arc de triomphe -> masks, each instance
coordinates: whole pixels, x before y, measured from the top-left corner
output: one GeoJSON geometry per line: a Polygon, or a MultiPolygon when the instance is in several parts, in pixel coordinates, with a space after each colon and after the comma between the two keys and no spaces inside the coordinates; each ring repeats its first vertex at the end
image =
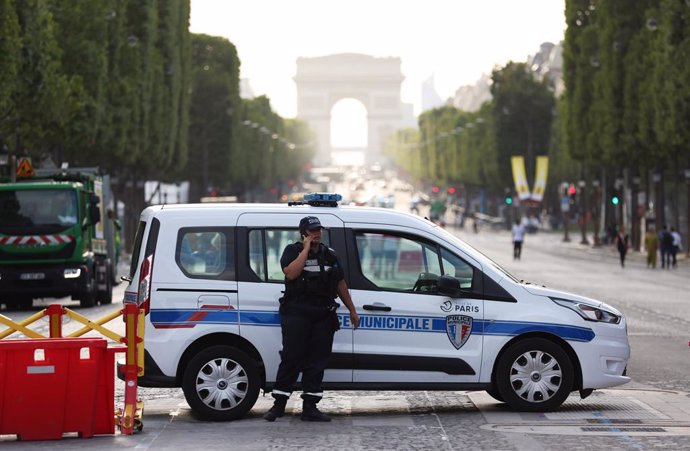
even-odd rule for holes
{"type": "Polygon", "coordinates": [[[361,102],[367,111],[368,145],[363,151],[365,164],[384,161],[383,152],[386,136],[403,127],[403,105],[401,101],[401,85],[404,78],[401,71],[401,59],[394,57],[379,58],[361,54],[346,53],[310,58],[297,58],[297,72],[294,78],[297,88],[297,117],[307,122],[315,133],[317,141],[317,154],[314,162],[319,166],[330,164],[333,150],[330,135],[331,113],[334,105],[342,99],[352,98],[361,102]]]}

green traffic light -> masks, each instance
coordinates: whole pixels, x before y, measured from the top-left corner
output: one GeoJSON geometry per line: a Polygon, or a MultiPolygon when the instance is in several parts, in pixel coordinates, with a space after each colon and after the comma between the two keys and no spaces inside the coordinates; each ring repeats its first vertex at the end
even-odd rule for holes
{"type": "Polygon", "coordinates": [[[506,197],[505,202],[505,203],[509,205],[512,204],[513,201],[511,197],[506,197]]]}
{"type": "Polygon", "coordinates": [[[619,201],[619,198],[617,196],[613,196],[615,197],[612,197],[611,201],[613,205],[618,205],[619,201]]]}

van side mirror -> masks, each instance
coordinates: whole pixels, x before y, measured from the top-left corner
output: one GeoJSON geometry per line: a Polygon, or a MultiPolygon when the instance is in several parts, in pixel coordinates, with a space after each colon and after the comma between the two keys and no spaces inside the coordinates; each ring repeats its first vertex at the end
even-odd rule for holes
{"type": "Polygon", "coordinates": [[[439,277],[437,282],[438,286],[438,293],[444,295],[448,296],[452,298],[457,298],[461,297],[461,289],[459,280],[451,276],[447,275],[443,275],[439,277]]]}

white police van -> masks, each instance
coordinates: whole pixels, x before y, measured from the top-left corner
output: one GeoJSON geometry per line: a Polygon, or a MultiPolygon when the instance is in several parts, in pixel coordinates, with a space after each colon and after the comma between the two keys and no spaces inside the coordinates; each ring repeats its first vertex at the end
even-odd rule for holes
{"type": "Polygon", "coordinates": [[[145,310],[145,373],[138,385],[150,387],[180,387],[197,418],[226,421],[244,416],[253,406],[261,389],[271,391],[280,360],[281,336],[278,308],[285,281],[279,261],[284,246],[299,239],[297,227],[302,216],[317,216],[325,227],[321,240],[336,250],[344,269],[346,280],[361,320],[360,327],[353,331],[346,308],[339,307],[341,330],[335,333],[332,356],[322,384],[326,390],[485,390],[493,397],[521,411],[548,411],[559,407],[573,390],[585,397],[594,389],[626,384],[625,368],[630,354],[625,317],[616,309],[592,299],[521,283],[491,260],[450,233],[425,219],[389,209],[340,206],[319,196],[304,205],[266,204],[200,204],[153,206],[142,211],[135,242],[125,302],[138,302],[145,310]]]}

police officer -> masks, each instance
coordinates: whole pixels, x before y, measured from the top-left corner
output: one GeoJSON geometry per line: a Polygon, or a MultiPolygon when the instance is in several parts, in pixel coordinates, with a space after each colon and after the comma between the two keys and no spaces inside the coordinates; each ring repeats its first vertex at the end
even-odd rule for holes
{"type": "Polygon", "coordinates": [[[272,394],[275,400],[270,410],[262,418],[271,422],[284,415],[286,404],[300,372],[302,373],[303,405],[301,420],[327,422],[332,419],[319,411],[316,405],[323,397],[321,386],[325,368],[331,353],[334,334],[339,328],[336,310],[339,305],[334,301],[337,295],[349,310],[351,323],[355,329],[359,324],[359,318],[349,293],[340,264],[334,251],[320,242],[323,227],[317,217],[309,216],[300,220],[299,229],[302,241],[288,245],[283,252],[280,262],[285,274],[285,294],[281,301],[280,312],[283,350],[272,394]]]}

